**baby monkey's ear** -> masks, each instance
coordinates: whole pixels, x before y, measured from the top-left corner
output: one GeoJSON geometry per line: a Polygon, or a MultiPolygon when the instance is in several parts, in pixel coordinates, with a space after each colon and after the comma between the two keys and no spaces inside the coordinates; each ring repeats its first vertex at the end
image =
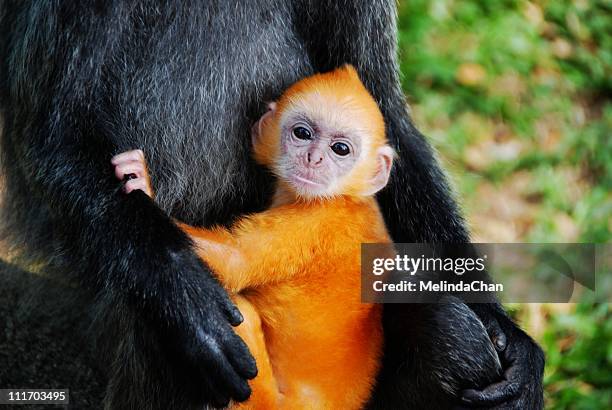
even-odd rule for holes
{"type": "Polygon", "coordinates": [[[389,179],[395,153],[393,149],[387,145],[378,148],[375,156],[376,166],[376,170],[374,175],[370,181],[369,186],[366,190],[365,194],[366,196],[373,195],[384,188],[387,184],[389,179]]]}

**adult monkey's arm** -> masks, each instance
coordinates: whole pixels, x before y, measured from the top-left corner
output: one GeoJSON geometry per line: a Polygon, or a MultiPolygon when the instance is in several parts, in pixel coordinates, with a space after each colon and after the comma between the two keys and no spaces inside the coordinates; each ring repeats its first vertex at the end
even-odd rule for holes
{"type": "Polygon", "coordinates": [[[172,396],[163,380],[179,380],[179,403],[203,403],[226,404],[230,398],[245,400],[250,392],[246,379],[255,376],[255,364],[245,345],[233,332],[230,323],[237,325],[242,318],[225,292],[191,249],[190,241],[158,207],[141,192],[123,195],[112,175],[109,161],[114,148],[98,116],[106,98],[101,79],[104,66],[119,41],[130,14],[129,2],[3,2],[0,6],[0,89],[5,119],[2,149],[6,196],[5,208],[16,242],[27,249],[36,262],[45,262],[48,270],[61,274],[63,279],[75,282],[92,298],[90,309],[126,332],[103,336],[115,354],[108,408],[134,408],[145,404],[136,402],[141,388],[152,393],[146,399],[156,404],[155,394],[165,397],[172,396]],[[153,380],[157,385],[143,387],[153,366],[164,376],[153,380]]]}
{"type": "MultiPolygon", "coordinates": [[[[452,198],[444,175],[436,161],[428,144],[410,120],[399,81],[396,54],[396,16],[395,1],[330,0],[327,5],[315,0],[303,7],[301,24],[297,26],[307,43],[316,70],[328,70],[345,63],[351,63],[357,68],[365,83],[378,101],[386,120],[388,137],[400,157],[394,167],[388,188],[378,194],[379,202],[391,235],[395,242],[419,242],[440,243],[469,242],[469,235],[455,203],[452,198]]],[[[462,398],[464,403],[482,407],[507,406],[518,409],[542,407],[543,354],[540,348],[509,319],[499,304],[470,306],[483,322],[495,342],[506,369],[505,379],[480,391],[466,390],[462,398]]],[[[409,401],[402,391],[402,366],[401,337],[407,337],[410,329],[402,329],[402,321],[393,319],[402,311],[402,305],[385,306],[385,338],[387,339],[384,364],[372,402],[373,408],[400,408],[409,401]]]]}

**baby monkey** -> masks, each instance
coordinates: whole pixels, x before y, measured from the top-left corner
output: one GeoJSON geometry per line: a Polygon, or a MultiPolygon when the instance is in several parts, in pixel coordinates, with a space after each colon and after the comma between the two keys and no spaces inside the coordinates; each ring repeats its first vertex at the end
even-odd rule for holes
{"type": "MultiPolygon", "coordinates": [[[[376,201],[372,196],[387,184],[395,152],[386,144],[384,119],[376,103],[362,83],[353,67],[345,66],[328,73],[314,75],[293,84],[251,129],[255,160],[275,173],[278,180],[271,209],[245,217],[229,229],[220,227],[208,229],[179,225],[192,239],[199,256],[212,268],[221,283],[233,297],[246,320],[237,329],[237,333],[246,341],[258,364],[259,374],[251,383],[252,395],[248,401],[234,407],[254,409],[361,409],[370,395],[379,367],[383,339],[380,305],[360,303],[360,243],[391,243],[376,201]]],[[[153,197],[143,153],[137,150],[121,154],[113,158],[116,176],[121,179],[132,174],[133,178],[125,183],[124,191],[142,190],[153,197]]]]}

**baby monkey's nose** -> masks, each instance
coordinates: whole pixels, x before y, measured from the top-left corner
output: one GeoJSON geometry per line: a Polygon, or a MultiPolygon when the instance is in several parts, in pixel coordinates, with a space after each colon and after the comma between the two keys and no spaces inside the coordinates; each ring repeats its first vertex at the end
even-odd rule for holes
{"type": "Polygon", "coordinates": [[[309,165],[319,165],[323,160],[323,156],[321,152],[317,150],[316,150],[312,152],[308,152],[307,157],[307,158],[309,165]]]}

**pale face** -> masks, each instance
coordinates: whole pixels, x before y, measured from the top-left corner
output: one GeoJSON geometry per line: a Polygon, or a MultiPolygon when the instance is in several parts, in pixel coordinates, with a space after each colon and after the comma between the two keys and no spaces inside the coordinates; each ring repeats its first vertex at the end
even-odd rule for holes
{"type": "Polygon", "coordinates": [[[309,198],[333,195],[341,179],[348,175],[358,162],[362,148],[361,141],[350,129],[344,128],[340,129],[322,121],[312,118],[308,114],[296,111],[288,113],[281,123],[281,156],[277,169],[279,176],[289,183],[300,196],[309,198]]]}
{"type": "Polygon", "coordinates": [[[373,175],[369,175],[358,193],[363,196],[373,195],[387,184],[393,159],[393,150],[386,145],[373,147],[366,117],[357,109],[353,108],[348,104],[342,105],[326,103],[329,101],[316,96],[310,101],[303,99],[280,114],[276,111],[276,103],[271,103],[268,110],[252,128],[252,136],[255,147],[259,142],[259,138],[267,127],[278,121],[278,127],[272,132],[279,132],[280,152],[272,158],[273,164],[269,164],[281,180],[288,184],[297,195],[303,198],[321,198],[347,193],[347,184],[353,178],[367,178],[363,174],[351,172],[368,161],[377,164],[373,175]]]}

